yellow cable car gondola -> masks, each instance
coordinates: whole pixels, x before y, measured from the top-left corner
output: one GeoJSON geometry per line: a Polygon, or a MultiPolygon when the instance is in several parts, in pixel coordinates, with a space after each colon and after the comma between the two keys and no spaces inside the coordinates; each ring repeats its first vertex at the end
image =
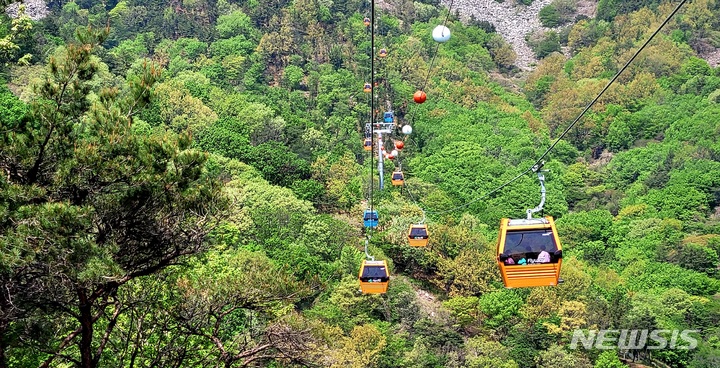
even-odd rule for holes
{"type": "Polygon", "coordinates": [[[532,214],[543,210],[546,194],[544,182],[544,175],[540,170],[541,165],[533,168],[539,178],[541,189],[541,200],[538,206],[526,211],[527,219],[501,219],[497,246],[496,250],[498,263],[503,281],[506,288],[554,286],[562,282],[560,274],[562,259],[562,249],[553,218],[549,216],[538,218],[532,218],[532,214]]]}
{"type": "Polygon", "coordinates": [[[366,93],[370,93],[372,91],[372,87],[370,83],[365,83],[364,86],[363,91],[366,93]]]}
{"type": "Polygon", "coordinates": [[[368,137],[367,136],[364,140],[364,142],[363,147],[365,151],[371,151],[372,149],[372,138],[368,137]]]}
{"type": "Polygon", "coordinates": [[[389,281],[389,274],[386,261],[363,260],[359,274],[360,287],[363,294],[383,294],[387,292],[389,281]]]}
{"type": "Polygon", "coordinates": [[[388,53],[387,49],[383,48],[381,48],[379,52],[378,56],[382,58],[386,57],[388,53]]]}
{"type": "Polygon", "coordinates": [[[510,288],[548,286],[554,286],[561,282],[559,278],[562,260],[562,249],[553,218],[549,216],[542,218],[520,219],[502,219],[500,223],[500,230],[497,248],[497,260],[505,287],[510,288]]]}
{"type": "Polygon", "coordinates": [[[404,176],[402,171],[394,171],[391,177],[391,182],[393,186],[402,186],[404,183],[404,176]]]}
{"type": "Polygon", "coordinates": [[[429,234],[427,224],[412,224],[408,231],[408,237],[409,245],[415,247],[424,247],[428,245],[429,239],[429,234]]]}

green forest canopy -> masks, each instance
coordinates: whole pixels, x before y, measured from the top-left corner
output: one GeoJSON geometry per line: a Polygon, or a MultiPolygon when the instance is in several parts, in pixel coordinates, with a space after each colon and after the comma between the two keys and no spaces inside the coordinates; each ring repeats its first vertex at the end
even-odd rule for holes
{"type": "MultiPolygon", "coordinates": [[[[362,149],[362,129],[371,107],[362,87],[370,74],[370,37],[362,19],[370,13],[367,1],[199,1],[172,3],[156,1],[50,2],[51,16],[39,21],[2,19],[0,53],[2,59],[0,177],[0,367],[196,366],[465,367],[621,367],[620,357],[665,363],[674,367],[714,367],[720,365],[720,233],[717,210],[720,199],[719,71],[698,55],[720,45],[717,3],[710,1],[689,2],[547,158],[547,214],[555,217],[564,247],[563,284],[553,288],[503,289],[493,251],[500,217],[521,217],[540,200],[537,180],[529,174],[485,200],[475,200],[520,173],[537,159],[669,14],[675,4],[599,2],[597,18],[570,23],[550,40],[568,47],[571,58],[555,52],[547,40],[535,53],[544,57],[529,74],[515,68],[512,48],[484,22],[448,20],[453,39],[437,48],[429,32],[448,15],[437,3],[392,1],[376,15],[376,42],[390,52],[377,66],[380,98],[414,128],[401,154],[407,189],[373,190],[381,225],[369,240],[370,253],[389,262],[392,276],[388,294],[368,296],[358,292],[357,273],[363,254],[361,214],[369,194],[370,161],[362,149]],[[697,330],[697,350],[571,350],[572,331],[623,328],[697,330]],[[408,225],[423,217],[422,208],[430,213],[431,248],[409,249],[405,239],[408,225]],[[415,106],[409,97],[426,82],[427,103],[415,106]]],[[[555,1],[556,11],[572,6],[555,1]]]]}

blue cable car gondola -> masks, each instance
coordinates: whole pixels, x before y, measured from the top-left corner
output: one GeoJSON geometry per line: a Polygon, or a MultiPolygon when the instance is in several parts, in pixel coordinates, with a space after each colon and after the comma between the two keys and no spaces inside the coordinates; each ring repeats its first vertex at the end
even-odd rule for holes
{"type": "Polygon", "coordinates": [[[393,112],[389,111],[384,113],[384,122],[387,123],[393,123],[394,121],[394,116],[393,112]]]}
{"type": "Polygon", "coordinates": [[[363,219],[364,225],[365,227],[370,228],[374,228],[378,226],[378,212],[374,210],[369,210],[369,209],[364,211],[363,219]]]}

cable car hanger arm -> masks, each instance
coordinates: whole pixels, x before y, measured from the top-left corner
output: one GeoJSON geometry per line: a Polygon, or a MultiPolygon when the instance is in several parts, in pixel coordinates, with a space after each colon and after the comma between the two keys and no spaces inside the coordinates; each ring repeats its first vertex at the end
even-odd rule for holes
{"type": "Polygon", "coordinates": [[[528,220],[532,219],[532,214],[538,212],[542,211],[545,203],[546,197],[546,190],[544,182],[545,180],[543,172],[544,171],[538,170],[537,175],[540,182],[541,190],[541,200],[539,204],[535,208],[526,210],[527,218],[528,220]]]}
{"type": "Polygon", "coordinates": [[[365,239],[365,252],[366,258],[372,261],[375,261],[374,256],[371,256],[368,252],[368,243],[369,243],[368,239],[365,239]]]}

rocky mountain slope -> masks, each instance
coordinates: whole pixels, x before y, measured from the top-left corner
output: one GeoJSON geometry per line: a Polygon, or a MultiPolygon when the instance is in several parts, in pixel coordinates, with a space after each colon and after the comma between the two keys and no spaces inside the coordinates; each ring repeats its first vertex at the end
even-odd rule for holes
{"type": "Polygon", "coordinates": [[[494,0],[441,0],[441,4],[447,7],[452,6],[453,12],[458,11],[462,20],[467,20],[472,16],[479,21],[487,21],[494,25],[497,32],[501,35],[510,43],[517,54],[516,64],[523,70],[528,70],[536,60],[532,51],[525,41],[525,35],[540,29],[545,29],[540,23],[538,14],[541,9],[552,2],[552,0],[535,0],[528,6],[512,1],[498,2],[494,0]]]}
{"type": "Polygon", "coordinates": [[[19,7],[22,4],[25,8],[25,12],[30,18],[34,20],[38,20],[43,18],[49,14],[49,11],[45,1],[43,0],[25,0],[20,3],[14,3],[9,5],[6,10],[8,14],[12,17],[16,17],[18,13],[19,7]]]}
{"type": "MultiPolygon", "coordinates": [[[[499,2],[495,0],[441,0],[441,4],[447,8],[452,7],[453,13],[458,12],[462,20],[467,20],[472,17],[479,21],[486,21],[492,23],[495,27],[497,32],[503,36],[506,41],[510,43],[517,54],[517,66],[523,70],[531,70],[533,64],[537,62],[533,52],[524,40],[527,35],[537,31],[545,31],[550,29],[543,27],[540,23],[538,14],[543,7],[550,4],[553,0],[535,0],[528,7],[514,0],[504,1],[499,2]]],[[[598,1],[592,0],[578,0],[576,14],[583,15],[591,18],[595,16],[598,1]]],[[[720,48],[702,52],[699,56],[707,61],[713,67],[720,65],[720,48]]]]}

